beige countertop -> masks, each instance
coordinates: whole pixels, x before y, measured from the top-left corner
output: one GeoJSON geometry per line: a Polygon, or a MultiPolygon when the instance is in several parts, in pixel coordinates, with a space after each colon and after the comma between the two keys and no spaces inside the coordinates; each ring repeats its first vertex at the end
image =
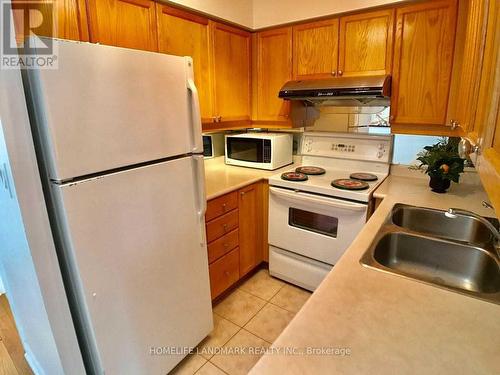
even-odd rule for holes
{"type": "Polygon", "coordinates": [[[401,203],[445,209],[451,207],[458,207],[474,211],[483,215],[494,216],[493,211],[482,207],[480,203],[488,198],[478,183],[453,185],[447,194],[434,194],[428,189],[428,179],[407,175],[390,175],[377,190],[376,197],[385,198],[348,250],[274,344],[273,348],[346,348],[350,350],[350,355],[290,355],[267,353],[252,370],[252,374],[430,374],[500,374],[500,306],[418,282],[364,267],[358,261],[367,249],[395,203],[401,203]]]}
{"type": "Polygon", "coordinates": [[[224,156],[214,158],[205,160],[205,183],[207,200],[215,198],[219,196],[261,180],[278,173],[291,170],[299,164],[300,159],[294,157],[294,164],[286,166],[280,169],[272,171],[226,165],[224,162],[224,156]]]}

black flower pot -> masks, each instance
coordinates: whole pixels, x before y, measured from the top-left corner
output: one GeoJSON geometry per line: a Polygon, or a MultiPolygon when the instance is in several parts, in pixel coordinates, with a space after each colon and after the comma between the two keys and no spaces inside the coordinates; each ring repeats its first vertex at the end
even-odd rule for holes
{"type": "Polygon", "coordinates": [[[450,187],[451,181],[447,179],[444,179],[440,177],[436,176],[431,176],[430,178],[429,187],[431,187],[432,191],[438,193],[445,193],[448,188],[450,187]]]}

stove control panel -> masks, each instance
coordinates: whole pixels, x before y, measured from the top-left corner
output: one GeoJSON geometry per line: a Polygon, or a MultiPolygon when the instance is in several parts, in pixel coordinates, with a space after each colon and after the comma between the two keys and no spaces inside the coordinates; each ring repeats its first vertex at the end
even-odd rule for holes
{"type": "Polygon", "coordinates": [[[346,152],[355,152],[356,146],[353,144],[337,143],[333,143],[331,147],[331,150],[335,151],[346,152]]]}
{"type": "Polygon", "coordinates": [[[348,159],[364,160],[382,162],[386,163],[390,161],[392,140],[391,136],[347,134],[339,133],[304,133],[302,145],[302,155],[318,156],[348,159]]]}

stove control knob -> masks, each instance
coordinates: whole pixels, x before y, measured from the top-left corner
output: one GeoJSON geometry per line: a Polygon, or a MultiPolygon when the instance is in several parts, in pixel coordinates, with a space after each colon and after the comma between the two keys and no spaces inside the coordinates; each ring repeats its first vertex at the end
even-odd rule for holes
{"type": "Polygon", "coordinates": [[[384,148],[384,144],[382,143],[381,143],[378,145],[378,149],[381,150],[385,149],[384,148]]]}
{"type": "Polygon", "coordinates": [[[377,153],[377,157],[380,158],[382,158],[384,154],[384,152],[382,151],[378,151],[377,153]]]}

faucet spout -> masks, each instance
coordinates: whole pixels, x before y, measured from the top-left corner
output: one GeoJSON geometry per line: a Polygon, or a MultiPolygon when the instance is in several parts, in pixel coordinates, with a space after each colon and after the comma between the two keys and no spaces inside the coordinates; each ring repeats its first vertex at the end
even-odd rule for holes
{"type": "Polygon", "coordinates": [[[497,256],[500,261],[500,234],[499,232],[492,223],[483,217],[473,212],[467,210],[456,208],[450,208],[445,212],[445,216],[453,219],[458,217],[458,215],[464,215],[473,217],[482,222],[491,232],[495,240],[493,245],[494,245],[497,255],[497,256]]]}

